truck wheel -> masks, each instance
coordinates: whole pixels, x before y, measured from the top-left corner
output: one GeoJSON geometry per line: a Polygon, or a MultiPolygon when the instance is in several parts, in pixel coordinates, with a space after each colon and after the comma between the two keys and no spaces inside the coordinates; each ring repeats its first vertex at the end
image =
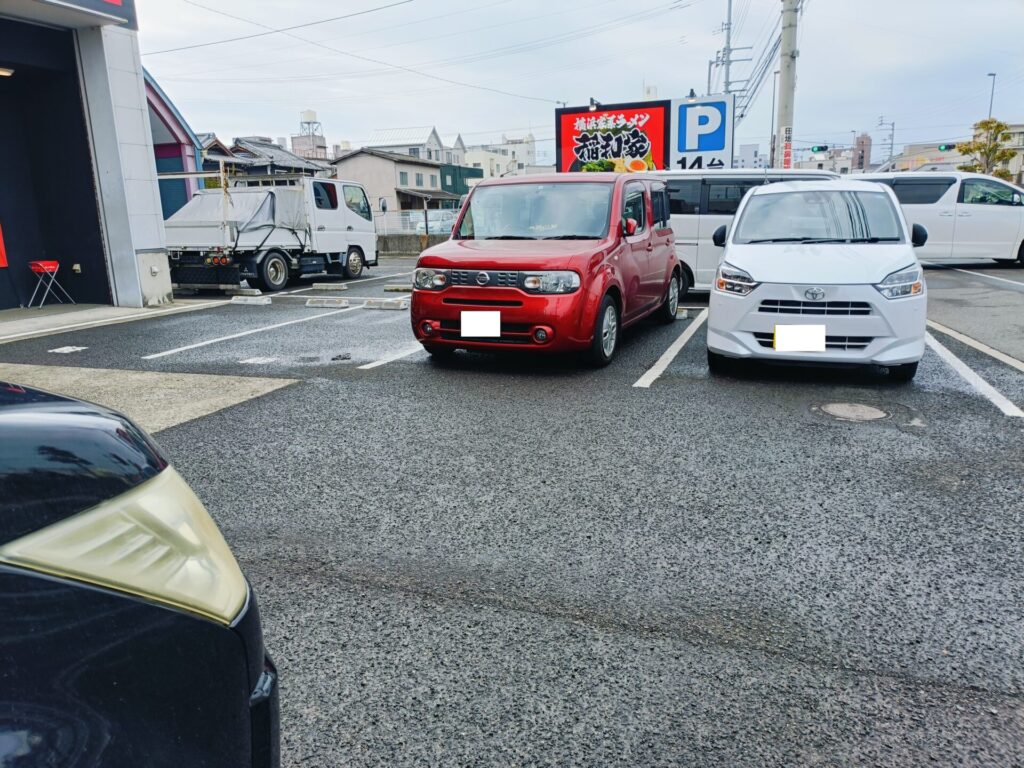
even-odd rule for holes
{"type": "Polygon", "coordinates": [[[358,249],[352,248],[348,252],[346,260],[346,264],[343,270],[344,277],[351,279],[358,278],[363,271],[364,265],[362,254],[358,249]]]}
{"type": "Polygon", "coordinates": [[[290,269],[286,258],[281,253],[273,252],[266,255],[258,267],[258,281],[262,289],[271,292],[281,291],[287,285],[290,275],[290,269]]]}

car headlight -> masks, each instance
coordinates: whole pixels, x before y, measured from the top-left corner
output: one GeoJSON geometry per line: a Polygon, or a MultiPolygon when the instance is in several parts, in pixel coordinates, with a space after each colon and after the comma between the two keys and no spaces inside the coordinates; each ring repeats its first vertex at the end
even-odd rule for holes
{"type": "Polygon", "coordinates": [[[874,286],[886,299],[897,299],[921,294],[923,290],[923,284],[921,280],[921,270],[917,265],[908,268],[904,268],[887,276],[882,282],[874,286]]]}
{"type": "Polygon", "coordinates": [[[759,285],[747,272],[723,262],[719,267],[716,277],[715,284],[716,289],[721,292],[742,295],[746,295],[750,293],[759,285]]]}
{"type": "Polygon", "coordinates": [[[413,279],[413,284],[415,288],[423,290],[439,290],[448,286],[448,275],[446,270],[437,270],[426,268],[415,268],[413,279]]]}
{"type": "Polygon", "coordinates": [[[520,287],[524,290],[532,293],[559,294],[571,293],[578,289],[581,283],[579,275],[575,272],[569,271],[535,271],[520,273],[520,287]]]}
{"type": "Polygon", "coordinates": [[[0,562],[129,594],[200,615],[227,625],[237,617],[248,600],[248,585],[220,531],[192,490],[174,469],[168,466],[163,472],[127,492],[70,517],[0,546],[0,562]]]}

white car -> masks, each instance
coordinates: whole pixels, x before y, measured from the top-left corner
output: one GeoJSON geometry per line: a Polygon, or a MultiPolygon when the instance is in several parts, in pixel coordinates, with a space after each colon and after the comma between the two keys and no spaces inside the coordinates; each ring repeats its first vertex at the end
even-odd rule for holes
{"type": "Polygon", "coordinates": [[[892,190],[878,183],[843,181],[780,182],[752,189],[741,202],[731,233],[723,226],[715,233],[714,243],[726,247],[710,296],[707,343],[709,367],[715,372],[728,371],[737,359],[823,364],[859,364],[887,367],[892,380],[908,381],[914,377],[925,346],[926,290],[921,267],[913,251],[927,240],[927,231],[919,224],[909,228],[892,190]]]}
{"type": "Polygon", "coordinates": [[[884,183],[892,188],[907,218],[926,227],[929,233],[928,242],[917,254],[925,262],[959,261],[964,259],[983,258],[1008,263],[1016,261],[1024,266],[1024,189],[990,176],[974,173],[933,171],[866,174],[857,178],[884,183]]]}

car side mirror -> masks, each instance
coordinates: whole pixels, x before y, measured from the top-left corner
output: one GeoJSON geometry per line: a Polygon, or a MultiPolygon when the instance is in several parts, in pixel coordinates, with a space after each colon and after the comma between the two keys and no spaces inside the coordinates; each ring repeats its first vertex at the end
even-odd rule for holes
{"type": "Polygon", "coordinates": [[[925,227],[916,223],[912,225],[911,242],[913,247],[920,247],[926,244],[928,237],[928,233],[925,227]]]}
{"type": "Polygon", "coordinates": [[[626,236],[632,236],[636,234],[638,228],[638,224],[636,220],[631,218],[623,219],[622,226],[623,234],[626,236]]]}
{"type": "Polygon", "coordinates": [[[713,244],[718,247],[724,247],[726,241],[727,231],[726,225],[720,225],[714,232],[712,238],[713,244]]]}
{"type": "Polygon", "coordinates": [[[1024,205],[1024,197],[1019,193],[1014,192],[1012,196],[1012,204],[1016,206],[1024,205]]]}

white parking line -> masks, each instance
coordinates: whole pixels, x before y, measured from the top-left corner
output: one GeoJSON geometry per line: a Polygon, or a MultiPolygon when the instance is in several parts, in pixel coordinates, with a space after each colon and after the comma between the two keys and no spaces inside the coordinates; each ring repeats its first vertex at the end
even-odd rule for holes
{"type": "Polygon", "coordinates": [[[141,357],[145,360],[155,359],[198,348],[282,327],[314,320],[350,311],[361,308],[361,306],[349,307],[328,312],[318,313],[310,316],[253,329],[188,345],[181,347],[148,355],[141,357]]]}
{"type": "Polygon", "coordinates": [[[1024,289],[1024,282],[1008,279],[970,270],[960,268],[948,267],[941,267],[944,269],[960,272],[971,275],[1011,284],[1016,286],[1021,289],[1024,289]]]}
{"type": "Polygon", "coordinates": [[[411,347],[367,364],[358,367],[359,370],[367,370],[382,366],[394,361],[411,355],[423,349],[418,343],[415,347],[411,347]]]}
{"type": "Polygon", "coordinates": [[[649,370],[644,373],[632,386],[639,388],[649,388],[654,381],[666,370],[668,366],[707,318],[708,309],[703,309],[649,370]]]}
{"type": "Polygon", "coordinates": [[[985,344],[936,322],[929,320],[926,323],[931,327],[949,336],[1022,372],[1024,372],[1024,362],[1010,356],[985,344]]]}
{"type": "MultiPolygon", "coordinates": [[[[357,285],[368,282],[398,277],[402,276],[411,275],[411,271],[408,272],[398,273],[368,278],[362,278],[352,281],[343,283],[348,286],[357,285]]],[[[292,294],[316,289],[311,286],[306,288],[300,288],[286,292],[292,294]]],[[[270,295],[284,295],[280,291],[279,293],[270,295]]]]}
{"type": "Polygon", "coordinates": [[[1005,397],[951,352],[937,341],[932,334],[926,332],[926,343],[930,347],[966,381],[980,394],[990,401],[1005,415],[1009,417],[1024,417],[1024,412],[1005,397]]]}
{"type": "Polygon", "coordinates": [[[161,310],[148,310],[135,314],[108,319],[82,322],[52,328],[28,331],[0,337],[0,344],[25,338],[41,337],[70,331],[123,323],[174,314],[184,313],[216,306],[223,306],[229,304],[229,300],[216,300],[197,304],[168,308],[161,310]]]}

